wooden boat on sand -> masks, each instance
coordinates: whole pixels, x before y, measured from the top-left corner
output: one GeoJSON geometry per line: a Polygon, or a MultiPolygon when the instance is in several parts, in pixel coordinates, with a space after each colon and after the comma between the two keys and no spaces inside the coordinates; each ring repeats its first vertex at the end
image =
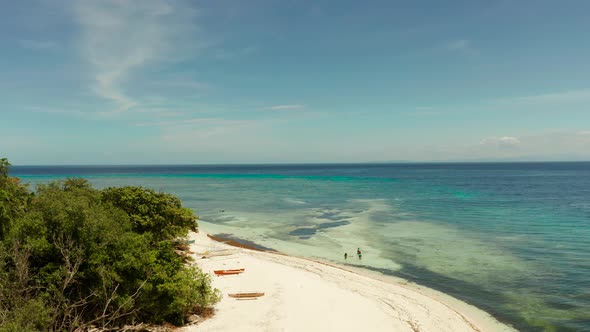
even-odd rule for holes
{"type": "Polygon", "coordinates": [[[224,275],[234,275],[242,273],[246,270],[242,268],[243,269],[238,269],[220,270],[214,270],[214,273],[219,276],[224,275]]]}
{"type": "Polygon", "coordinates": [[[265,295],[265,293],[261,292],[246,292],[242,293],[232,293],[228,294],[230,297],[240,299],[253,298],[257,298],[265,295]]]}

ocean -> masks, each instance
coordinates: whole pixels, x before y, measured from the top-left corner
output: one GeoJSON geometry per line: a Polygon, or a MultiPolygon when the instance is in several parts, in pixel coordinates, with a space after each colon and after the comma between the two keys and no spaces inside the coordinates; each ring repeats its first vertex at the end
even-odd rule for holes
{"type": "Polygon", "coordinates": [[[590,331],[590,163],[585,162],[557,163],[317,164],[273,165],[68,166],[12,166],[10,175],[20,177],[34,188],[36,184],[71,177],[85,177],[98,188],[126,185],[138,185],[175,194],[199,215],[200,225],[210,233],[252,241],[260,245],[297,256],[314,257],[341,263],[345,252],[349,254],[347,263],[403,278],[446,293],[478,307],[521,331],[590,331]],[[362,261],[355,256],[357,247],[363,251],[362,261]]]}

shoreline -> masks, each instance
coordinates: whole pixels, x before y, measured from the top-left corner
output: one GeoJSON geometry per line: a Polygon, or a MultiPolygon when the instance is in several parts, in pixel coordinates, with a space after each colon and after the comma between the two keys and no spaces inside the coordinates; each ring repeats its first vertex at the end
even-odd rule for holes
{"type": "Polygon", "coordinates": [[[271,248],[265,247],[254,242],[246,240],[231,236],[227,234],[217,234],[213,235],[208,233],[206,236],[214,241],[226,244],[230,246],[235,247],[256,251],[267,252],[273,252],[277,253],[279,252],[271,248]]]}
{"type": "Polygon", "coordinates": [[[196,242],[190,246],[196,263],[204,272],[212,274],[213,285],[222,292],[222,299],[215,307],[216,315],[193,326],[184,327],[180,331],[249,331],[253,330],[284,331],[298,330],[321,331],[337,329],[348,331],[362,330],[379,331],[391,330],[402,331],[516,331],[512,327],[503,324],[484,311],[444,293],[414,283],[404,279],[349,265],[287,255],[256,244],[223,234],[208,235],[202,229],[200,233],[191,233],[188,237],[196,242]],[[238,301],[228,297],[228,293],[238,291],[264,291],[266,295],[254,301],[238,301]],[[213,269],[245,268],[243,275],[218,277],[213,275],[213,269]],[[237,320],[241,322],[239,327],[231,323],[237,320]]]}

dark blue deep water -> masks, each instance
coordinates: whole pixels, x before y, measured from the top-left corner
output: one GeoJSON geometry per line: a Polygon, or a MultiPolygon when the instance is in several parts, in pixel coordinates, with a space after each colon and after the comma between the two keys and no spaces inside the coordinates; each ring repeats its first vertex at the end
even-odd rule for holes
{"type": "Polygon", "coordinates": [[[176,194],[201,217],[202,225],[210,232],[228,233],[288,253],[338,260],[344,251],[354,252],[358,245],[364,248],[363,267],[402,277],[452,295],[478,307],[522,331],[590,331],[590,162],[571,163],[350,164],[318,165],[86,166],[13,166],[10,175],[20,177],[33,185],[67,177],[85,177],[98,187],[122,185],[140,185],[176,194]]]}

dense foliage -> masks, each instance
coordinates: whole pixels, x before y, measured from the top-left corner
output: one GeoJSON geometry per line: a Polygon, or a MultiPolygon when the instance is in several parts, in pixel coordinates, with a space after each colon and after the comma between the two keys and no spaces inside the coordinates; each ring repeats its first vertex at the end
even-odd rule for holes
{"type": "Polygon", "coordinates": [[[122,209],[128,214],[131,220],[133,230],[139,234],[150,233],[154,240],[157,241],[186,235],[187,230],[197,230],[196,218],[192,210],[182,207],[180,200],[176,197],[169,194],[157,192],[153,190],[139,187],[113,187],[103,190],[102,195],[102,200],[122,209]]]}
{"type": "Polygon", "coordinates": [[[0,331],[61,331],[86,329],[91,326],[109,328],[141,322],[182,324],[187,316],[211,305],[219,299],[218,291],[211,288],[209,276],[195,267],[189,267],[174,251],[174,240],[196,227],[196,218],[191,210],[182,207],[179,200],[173,196],[138,187],[112,188],[97,191],[84,179],[71,179],[39,186],[33,195],[16,179],[8,176],[8,162],[2,158],[0,172],[0,331]]]}
{"type": "Polygon", "coordinates": [[[8,169],[10,165],[6,158],[2,158],[0,161],[0,239],[2,239],[6,236],[13,221],[23,216],[25,212],[25,208],[29,200],[30,195],[26,187],[20,183],[19,178],[9,177],[8,174],[8,169]]]}

